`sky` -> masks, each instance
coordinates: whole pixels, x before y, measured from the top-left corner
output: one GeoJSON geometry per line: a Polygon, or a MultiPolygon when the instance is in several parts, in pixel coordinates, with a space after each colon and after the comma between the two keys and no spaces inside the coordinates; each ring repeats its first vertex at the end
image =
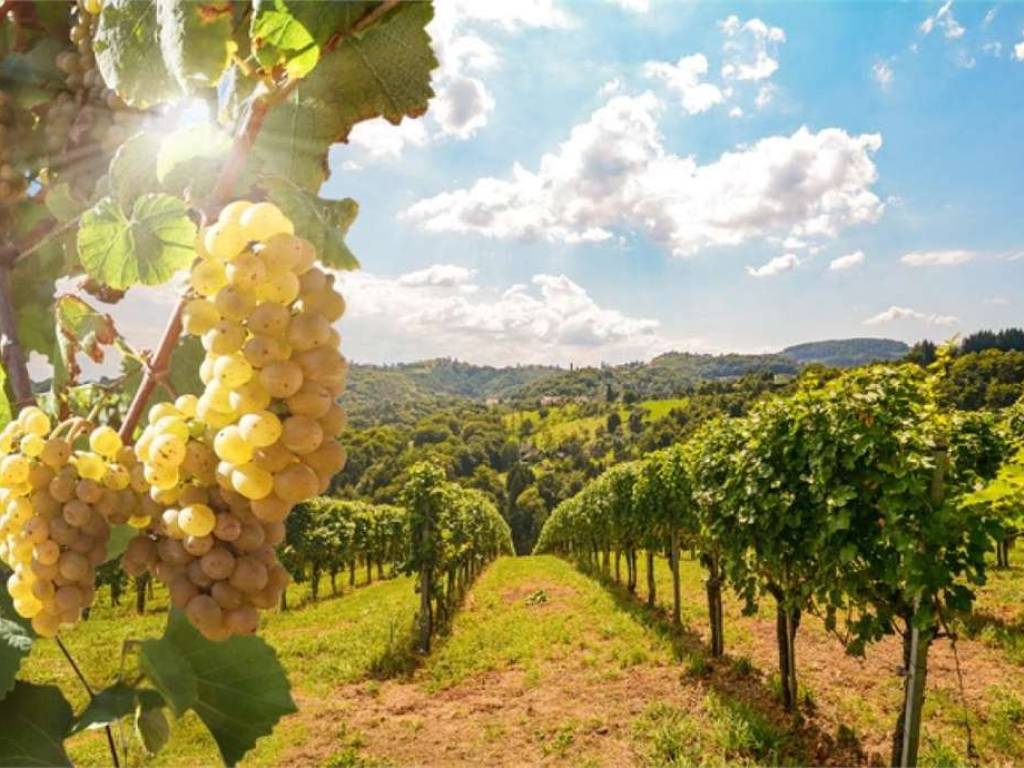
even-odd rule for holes
{"type": "MultiPolygon", "coordinates": [[[[547,363],[565,366],[648,359],[667,350],[710,352],[773,350],[810,340],[859,336],[940,340],[986,327],[1021,325],[1024,278],[1024,3],[952,2],[681,3],[656,0],[517,0],[440,0],[429,28],[441,63],[432,82],[436,95],[426,116],[394,126],[380,120],[357,125],[349,144],[333,147],[324,197],[354,197],[362,208],[348,239],[364,268],[341,277],[349,309],[341,324],[345,354],[357,362],[385,363],[444,356],[485,364],[547,363]]],[[[143,298],[145,313],[129,311],[127,334],[154,335],[152,302],[173,303],[164,293],[143,298]]]]}

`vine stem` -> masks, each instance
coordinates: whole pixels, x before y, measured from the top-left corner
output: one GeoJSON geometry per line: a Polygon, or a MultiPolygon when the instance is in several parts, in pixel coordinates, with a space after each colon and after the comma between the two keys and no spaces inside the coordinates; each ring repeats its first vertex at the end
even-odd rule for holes
{"type": "MultiPolygon", "coordinates": [[[[90,697],[94,696],[94,692],[77,663],[59,636],[55,636],[54,640],[90,697]]],[[[120,768],[120,762],[112,730],[110,725],[106,725],[105,730],[114,768],[120,768]]]]}

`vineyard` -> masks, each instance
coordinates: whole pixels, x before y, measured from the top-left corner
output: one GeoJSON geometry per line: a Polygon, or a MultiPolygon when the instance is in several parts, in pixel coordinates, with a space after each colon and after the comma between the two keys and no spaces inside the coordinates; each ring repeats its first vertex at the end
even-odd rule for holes
{"type": "MultiPolygon", "coordinates": [[[[300,765],[1009,765],[1024,761],[1024,332],[981,332],[943,344],[854,339],[804,344],[761,355],[663,353],[642,364],[477,366],[448,359],[374,367],[347,359],[362,286],[377,301],[383,278],[364,275],[348,241],[360,204],[337,192],[361,166],[336,154],[369,124],[399,132],[419,147],[477,129],[427,134],[460,114],[451,101],[458,67],[493,67],[487,42],[451,36],[455,10],[495,23],[491,9],[392,1],[9,0],[0,5],[0,574],[0,765],[300,765]],[[154,342],[138,344],[140,306],[154,342]]],[[[473,322],[474,269],[406,273],[395,286],[459,294],[458,322],[473,322]]],[[[571,293],[567,338],[590,313],[606,337],[621,313],[598,308],[578,285],[534,276],[545,299],[571,293]]],[[[553,320],[514,285],[497,302],[520,302],[515,323],[542,335],[553,320]]],[[[460,86],[484,105],[490,97],[472,77],[460,86]]],[[[566,242],[601,241],[609,234],[594,226],[566,242]]],[[[532,10],[503,31],[537,22],[532,10]]],[[[465,221],[491,217],[482,204],[465,221]]]]}

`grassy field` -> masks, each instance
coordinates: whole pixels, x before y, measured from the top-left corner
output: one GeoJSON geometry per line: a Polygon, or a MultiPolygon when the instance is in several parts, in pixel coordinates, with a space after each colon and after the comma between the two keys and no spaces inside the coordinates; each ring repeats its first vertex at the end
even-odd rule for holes
{"type": "MultiPolygon", "coordinates": [[[[865,659],[850,658],[813,617],[804,619],[796,644],[802,692],[802,718],[787,716],[779,707],[775,674],[774,621],[768,605],[756,616],[743,616],[736,601],[726,601],[726,659],[712,660],[704,654],[704,599],[700,566],[684,560],[684,627],[671,629],[665,611],[670,581],[664,561],[656,560],[657,608],[647,609],[644,572],[636,596],[610,581],[585,575],[557,557],[500,558],[474,584],[450,631],[424,660],[410,654],[408,640],[417,601],[411,580],[400,577],[311,605],[300,588],[291,596],[298,609],[268,615],[262,634],[277,650],[291,678],[299,710],[259,743],[246,764],[322,766],[576,765],[885,764],[888,734],[899,702],[898,646],[889,640],[872,647],[865,659]]],[[[1024,667],[1020,654],[1024,632],[1024,566],[995,573],[980,598],[978,616],[964,631],[957,647],[964,685],[961,693],[948,640],[937,645],[931,657],[922,764],[964,765],[967,726],[983,765],[1010,765],[1024,763],[1024,667]]],[[[114,679],[121,639],[159,633],[164,618],[155,612],[139,618],[122,609],[100,608],[66,640],[97,687],[114,679]]],[[[213,764],[217,752],[189,717],[175,724],[170,745],[155,764],[213,764]]],[[[38,643],[23,672],[35,682],[59,681],[81,707],[84,697],[52,643],[38,643]]],[[[105,764],[104,742],[91,732],[71,740],[70,753],[78,764],[105,764]]],[[[1024,548],[1018,547],[1014,559],[1024,563],[1024,548]]]]}
{"type": "MultiPolygon", "coordinates": [[[[607,423],[607,414],[596,416],[581,416],[579,406],[574,403],[561,406],[552,406],[546,410],[546,415],[542,417],[539,411],[535,410],[514,412],[505,417],[505,422],[509,429],[517,432],[524,421],[529,420],[533,426],[532,439],[537,446],[543,448],[555,445],[573,436],[589,439],[593,437],[597,429],[607,423]]],[[[637,403],[636,407],[645,411],[645,421],[656,421],[665,417],[672,409],[682,407],[686,402],[685,397],[674,399],[650,400],[637,403]]],[[[630,408],[619,408],[618,413],[623,423],[629,418],[630,408]]]]}

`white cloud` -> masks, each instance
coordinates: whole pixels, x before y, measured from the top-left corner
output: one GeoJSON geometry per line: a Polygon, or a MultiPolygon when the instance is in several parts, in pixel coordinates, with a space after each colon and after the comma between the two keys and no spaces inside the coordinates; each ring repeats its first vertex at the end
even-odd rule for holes
{"type": "Polygon", "coordinates": [[[770,26],[760,19],[754,17],[742,23],[737,15],[732,15],[719,22],[719,28],[726,38],[723,48],[727,55],[721,73],[724,78],[745,81],[758,81],[771,77],[778,68],[778,46],[786,40],[784,30],[779,27],[770,26]]]}
{"type": "Polygon", "coordinates": [[[618,78],[613,78],[602,85],[598,92],[599,97],[606,98],[620,92],[623,86],[622,81],[618,78]]]}
{"type": "Polygon", "coordinates": [[[894,72],[891,65],[887,62],[880,62],[874,64],[872,70],[873,76],[877,83],[884,89],[888,88],[892,83],[894,76],[894,72]]]}
{"type": "Polygon", "coordinates": [[[749,266],[746,267],[746,271],[750,276],[758,278],[773,276],[793,269],[799,265],[799,258],[794,254],[789,253],[773,258],[763,265],[757,268],[749,266]]]}
{"type": "Polygon", "coordinates": [[[414,357],[457,354],[460,358],[505,365],[511,360],[528,363],[595,362],[636,359],[665,351],[673,345],[658,333],[660,323],[654,319],[630,316],[619,310],[601,307],[583,287],[564,275],[535,274],[528,285],[519,284],[503,289],[471,283],[471,271],[451,265],[434,265],[426,269],[392,278],[361,272],[341,273],[342,288],[349,305],[344,323],[360,323],[360,332],[350,334],[353,341],[359,338],[382,338],[406,340],[414,357]],[[424,274],[441,275],[460,270],[457,284],[423,279],[424,274]],[[470,284],[476,291],[468,293],[458,289],[470,284]]]}
{"type": "Polygon", "coordinates": [[[647,13],[650,9],[650,4],[649,0],[608,0],[608,2],[618,6],[624,10],[630,11],[636,13],[647,13]]]}
{"type": "Polygon", "coordinates": [[[955,66],[962,69],[973,69],[976,65],[976,59],[965,49],[962,48],[957,50],[954,60],[955,66]]]}
{"type": "Polygon", "coordinates": [[[960,249],[952,250],[922,251],[908,252],[901,257],[901,262],[906,265],[914,267],[931,266],[951,266],[966,263],[973,260],[976,256],[976,252],[960,249]]]}
{"type": "Polygon", "coordinates": [[[960,319],[954,316],[924,313],[910,308],[893,305],[886,310],[864,320],[864,325],[879,325],[895,321],[914,320],[934,325],[947,326],[958,323],[960,319]]]}
{"type": "Polygon", "coordinates": [[[1024,40],[1014,46],[1014,55],[1016,59],[1020,61],[1024,61],[1024,40]]]}
{"type": "Polygon", "coordinates": [[[865,256],[863,251],[857,251],[835,258],[829,263],[829,271],[838,271],[847,270],[857,266],[862,265],[865,261],[865,256]]]}
{"type": "Polygon", "coordinates": [[[434,264],[429,267],[403,274],[398,279],[399,284],[405,286],[429,286],[450,287],[467,284],[475,277],[476,271],[458,265],[442,264],[434,264]]]}
{"type": "Polygon", "coordinates": [[[671,92],[678,96],[683,107],[689,114],[701,113],[722,102],[724,97],[722,91],[715,85],[702,81],[708,71],[708,61],[703,54],[698,53],[688,56],[681,57],[676,64],[665,62],[648,61],[643,68],[645,76],[663,81],[671,92]]]}
{"type": "Polygon", "coordinates": [[[778,89],[773,83],[767,83],[759,88],[755,101],[755,106],[760,110],[768,106],[774,98],[778,89]]]}
{"type": "MultiPolygon", "coordinates": [[[[436,94],[425,117],[417,120],[405,120],[397,127],[381,119],[360,123],[354,129],[348,141],[368,159],[398,158],[406,147],[417,147],[445,139],[464,140],[471,138],[487,125],[496,103],[482,76],[500,66],[501,58],[496,48],[482,34],[495,28],[514,34],[526,29],[567,29],[575,24],[574,18],[551,0],[522,0],[512,3],[498,3],[491,0],[450,0],[434,5],[435,16],[427,27],[440,65],[433,75],[432,84],[436,94]]],[[[361,167],[360,158],[348,160],[352,169],[361,167]]]]}
{"type": "Polygon", "coordinates": [[[992,6],[986,13],[983,20],[983,24],[987,26],[993,21],[997,14],[998,10],[998,6],[992,6]]]}
{"type": "Polygon", "coordinates": [[[1002,54],[1002,43],[997,41],[993,42],[988,42],[982,46],[982,52],[987,55],[997,58],[1001,58],[1002,54]]]}
{"type": "Polygon", "coordinates": [[[927,17],[919,26],[920,31],[926,35],[930,34],[937,25],[944,29],[944,36],[948,39],[957,39],[963,36],[966,30],[956,19],[952,10],[953,0],[947,0],[934,15],[927,17]]]}
{"type": "Polygon", "coordinates": [[[730,118],[737,118],[742,117],[744,113],[742,108],[738,106],[733,106],[728,113],[730,118]]]}
{"type": "Polygon", "coordinates": [[[984,300],[984,304],[994,306],[1006,306],[1010,304],[1010,300],[1005,297],[1001,296],[992,296],[984,300]]]}
{"type": "Polygon", "coordinates": [[[433,232],[471,233],[495,239],[545,240],[566,243],[595,242],[613,238],[613,230],[641,231],[675,255],[688,256],[710,246],[736,245],[765,236],[833,237],[849,226],[876,221],[885,207],[871,189],[878,176],[872,157],[883,143],[879,134],[851,135],[836,127],[812,132],[804,126],[788,136],[772,136],[725,153],[717,160],[701,166],[692,156],[673,155],[664,145],[657,120],[665,106],[651,92],[635,96],[616,96],[571,130],[570,135],[555,151],[543,155],[535,172],[515,163],[507,178],[483,177],[469,187],[447,191],[413,204],[401,216],[433,232]]]}

